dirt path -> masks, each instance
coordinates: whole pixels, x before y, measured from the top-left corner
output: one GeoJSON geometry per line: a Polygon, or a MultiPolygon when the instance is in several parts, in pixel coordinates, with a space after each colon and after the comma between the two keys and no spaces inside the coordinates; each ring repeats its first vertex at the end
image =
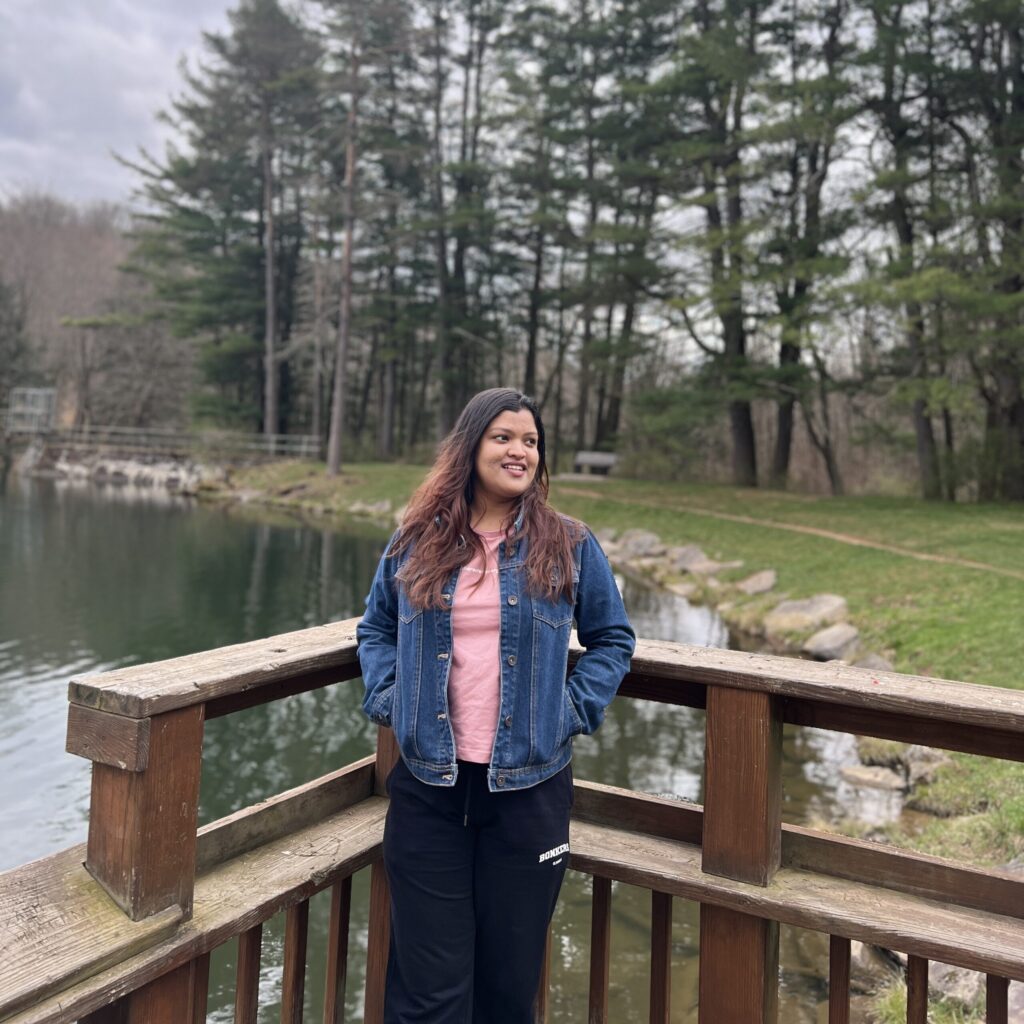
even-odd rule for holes
{"type": "Polygon", "coordinates": [[[677,510],[689,514],[748,525],[763,527],[818,537],[853,546],[881,551],[921,561],[961,567],[985,572],[1024,581],[1024,572],[962,558],[914,551],[900,546],[887,544],[849,534],[808,526],[783,523],[772,520],[710,510],[679,501],[668,502],[642,501],[618,497],[589,490],[559,485],[558,489],[560,493],[642,507],[677,510]]]}

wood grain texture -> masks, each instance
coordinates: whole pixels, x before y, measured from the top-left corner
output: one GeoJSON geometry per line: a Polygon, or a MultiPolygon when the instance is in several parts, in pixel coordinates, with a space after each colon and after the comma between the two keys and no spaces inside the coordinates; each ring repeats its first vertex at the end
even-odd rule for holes
{"type": "Polygon", "coordinates": [[[130,772],[99,763],[94,763],[86,862],[87,869],[133,920],[139,920],[177,904],[187,916],[191,911],[196,855],[196,829],[203,728],[203,707],[179,709],[154,718],[150,728],[150,761],[144,772],[130,772]]]}
{"type": "Polygon", "coordinates": [[[390,898],[386,873],[382,862],[372,864],[371,873],[364,1007],[364,1024],[383,1024],[385,983],[390,941],[390,898]]]}
{"type": "Polygon", "coordinates": [[[703,831],[703,871],[766,886],[781,861],[781,816],[782,784],[781,773],[782,725],[778,700],[770,695],[715,686],[709,690],[706,723],[705,768],[705,797],[703,831]]]}
{"type": "MultiPolygon", "coordinates": [[[[380,859],[386,801],[373,797],[315,824],[216,867],[197,879],[194,916],[167,936],[140,953],[65,988],[5,1020],[3,1024],[70,1024],[272,917],[287,906],[308,897],[345,876],[380,859]]],[[[131,924],[108,901],[125,924],[131,924]]]]}
{"type": "MultiPolygon", "coordinates": [[[[700,688],[714,685],[768,693],[808,701],[947,721],[965,727],[981,726],[1024,735],[1024,694],[996,687],[854,668],[836,662],[823,664],[797,659],[699,647],[671,642],[640,639],[623,690],[650,699],[701,706],[700,688]]],[[[94,676],[73,678],[68,689],[70,701],[138,719],[171,709],[224,698],[322,670],[351,668],[349,675],[358,674],[355,631],[359,619],[355,618],[278,636],[94,676]]],[[[574,636],[570,661],[583,653],[574,636]]]]}
{"type": "Polygon", "coordinates": [[[747,914],[775,919],[782,923],[849,938],[975,970],[1024,981],[1024,923],[1019,918],[978,911],[855,882],[782,867],[767,888],[701,872],[699,847],[584,822],[570,823],[571,867],[690,900],[722,906],[747,914]]]}
{"type": "Polygon", "coordinates": [[[589,976],[588,1024],[609,1024],[608,1009],[608,998],[610,974],[611,898],[611,880],[596,875],[593,880],[591,934],[589,976]]]}
{"type": "Polygon", "coordinates": [[[917,956],[911,955],[908,959],[906,975],[907,985],[907,1024],[928,1024],[928,983],[929,963],[927,959],[917,956]]]}
{"type": "Polygon", "coordinates": [[[302,1024],[305,985],[309,908],[309,903],[307,899],[288,907],[286,912],[281,1004],[281,1024],[302,1024]]]}
{"type": "Polygon", "coordinates": [[[370,756],[320,778],[276,795],[203,827],[198,831],[197,872],[204,872],[219,863],[325,818],[372,795],[374,757],[370,756]]]}
{"type": "Polygon", "coordinates": [[[653,891],[651,895],[650,993],[649,1012],[650,1024],[670,1024],[671,986],[672,896],[665,893],[653,891]]]}
{"type": "Polygon", "coordinates": [[[701,1024],[775,1024],[778,1016],[778,924],[719,906],[703,904],[700,909],[700,943],[698,1019],[701,1024]]]}
{"type": "Polygon", "coordinates": [[[141,718],[242,693],[317,671],[357,666],[355,629],[359,618],[347,620],[163,661],[124,668],[100,675],[72,678],[69,687],[69,700],[73,703],[132,717],[141,718]]]}
{"type": "Polygon", "coordinates": [[[183,916],[177,905],[140,923],[132,922],[83,867],[84,844],[0,874],[0,919],[5,923],[0,932],[0,1019],[140,951],[158,944],[173,933],[183,916]]]}
{"type": "Polygon", "coordinates": [[[151,718],[130,718],[77,705],[70,704],[68,714],[66,752],[127,771],[138,772],[144,770],[148,762],[151,718]]]}
{"type": "Polygon", "coordinates": [[[1008,979],[989,974],[986,978],[986,1024],[1008,1024],[1008,979]]]}
{"type": "Polygon", "coordinates": [[[344,1017],[352,894],[352,877],[348,876],[332,886],[332,898],[329,918],[325,981],[325,1000],[323,1020],[324,1024],[342,1024],[344,1017]]]}
{"type": "Polygon", "coordinates": [[[209,954],[204,954],[123,997],[115,1004],[85,1019],[95,1024],[204,1024],[206,1017],[209,970],[209,954]]]}
{"type": "Polygon", "coordinates": [[[257,1024],[259,1008],[259,989],[262,943],[262,924],[257,924],[238,935],[238,948],[236,966],[236,991],[234,1020],[235,1024],[257,1024]]]}
{"type": "MultiPolygon", "coordinates": [[[[1024,918],[1024,880],[1018,874],[992,869],[977,869],[947,860],[902,850],[885,844],[860,840],[782,823],[782,866],[868,883],[969,908],[1024,918]]],[[[703,809],[700,805],[576,779],[574,786],[573,820],[601,824],[700,846],[703,826],[703,809]]]]}
{"type": "Polygon", "coordinates": [[[850,986],[851,944],[849,939],[832,935],[830,939],[829,962],[829,1009],[828,1024],[849,1024],[850,1014],[850,986]]]}

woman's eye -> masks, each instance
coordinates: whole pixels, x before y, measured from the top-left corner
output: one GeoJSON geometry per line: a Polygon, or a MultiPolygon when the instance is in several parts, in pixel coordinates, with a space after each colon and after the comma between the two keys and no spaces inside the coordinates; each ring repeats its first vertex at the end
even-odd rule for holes
{"type": "Polygon", "coordinates": [[[528,439],[524,442],[529,446],[534,447],[538,444],[536,439],[528,439]]]}

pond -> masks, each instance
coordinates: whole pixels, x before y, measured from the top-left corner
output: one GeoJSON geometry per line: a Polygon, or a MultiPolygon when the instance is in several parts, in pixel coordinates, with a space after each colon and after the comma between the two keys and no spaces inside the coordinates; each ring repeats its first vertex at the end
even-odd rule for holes
{"type": "MultiPolygon", "coordinates": [[[[0,769],[7,785],[0,815],[0,871],[85,840],[89,796],[89,763],[64,753],[67,681],[71,677],[208,649],[357,615],[388,532],[368,525],[317,527],[255,509],[207,507],[157,491],[9,478],[0,493],[0,769]]],[[[361,715],[358,680],[251,709],[206,724],[199,820],[204,824],[372,752],[376,732],[361,715]]],[[[702,799],[703,712],[619,699],[597,735],[576,740],[575,777],[690,800],[702,799]]],[[[838,820],[854,797],[839,777],[838,766],[857,760],[850,737],[787,727],[784,748],[785,820],[797,823],[838,820]]],[[[549,1019],[554,1024],[572,1024],[585,1016],[590,918],[589,878],[570,871],[556,912],[549,1019]]],[[[610,1019],[622,1023],[647,1020],[650,898],[644,890],[615,884],[610,1019]]],[[[729,632],[714,613],[625,577],[619,579],[637,635],[714,646],[728,646],[729,632]]],[[[782,1019],[796,1024],[821,1020],[828,937],[782,929],[782,1019]]],[[[676,899],[673,923],[673,1022],[696,1021],[697,906],[676,899]]],[[[312,900],[306,1001],[310,1020],[320,1011],[329,893],[312,900]]],[[[361,1016],[367,880],[363,872],[355,882],[348,1020],[361,1016]]],[[[277,1020],[283,920],[265,927],[261,1021],[277,1020]]],[[[232,1020],[234,943],[215,953],[211,973],[210,1021],[232,1020]]],[[[880,804],[867,811],[884,819],[894,808],[880,804]]]]}

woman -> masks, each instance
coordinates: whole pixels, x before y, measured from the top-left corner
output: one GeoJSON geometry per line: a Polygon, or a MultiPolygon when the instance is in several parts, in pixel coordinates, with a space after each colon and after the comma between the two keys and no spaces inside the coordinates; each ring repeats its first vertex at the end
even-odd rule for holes
{"type": "Polygon", "coordinates": [[[572,804],[571,737],[596,730],[629,665],[635,641],[606,558],[590,531],[549,506],[544,429],[536,405],[517,391],[499,387],[475,395],[442,445],[433,469],[414,496],[378,567],[358,632],[367,714],[375,722],[393,728],[402,755],[388,781],[390,803],[384,833],[384,859],[391,889],[392,921],[385,1013],[386,1024],[528,1024],[539,980],[547,930],[568,860],[569,813],[572,804]],[[568,640],[574,618],[584,652],[567,677],[568,640]]]}

